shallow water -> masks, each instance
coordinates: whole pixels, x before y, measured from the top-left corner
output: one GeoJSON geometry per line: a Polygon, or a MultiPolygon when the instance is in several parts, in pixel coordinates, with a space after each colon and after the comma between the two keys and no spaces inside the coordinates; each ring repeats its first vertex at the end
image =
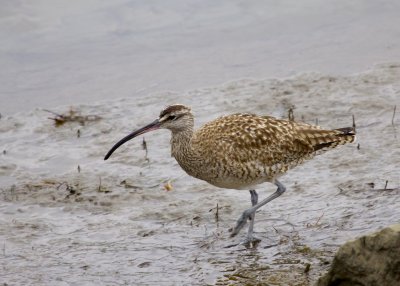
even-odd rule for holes
{"type": "MultiPolygon", "coordinates": [[[[400,210],[398,166],[400,162],[399,122],[400,116],[396,115],[392,124],[393,108],[400,105],[400,65],[394,63],[376,66],[362,73],[345,76],[333,76],[314,73],[303,73],[286,79],[238,80],[221,85],[182,92],[155,93],[148,97],[120,99],[73,106],[74,111],[83,115],[95,115],[102,118],[83,124],[72,122],[56,127],[47,112],[40,109],[2,117],[0,123],[1,154],[0,159],[0,256],[1,269],[0,282],[12,285],[92,285],[96,284],[119,285],[193,285],[237,283],[260,280],[273,285],[310,285],[325,268],[338,246],[347,240],[399,221],[400,210]],[[193,106],[197,127],[221,114],[244,111],[286,118],[289,107],[294,107],[295,118],[310,123],[317,122],[327,128],[351,126],[354,114],[358,131],[358,142],[326,153],[291,171],[281,179],[288,189],[286,193],[257,212],[255,230],[262,241],[256,249],[247,250],[242,246],[223,248],[244,239],[245,230],[232,240],[228,232],[242,211],[251,204],[248,191],[223,190],[187,176],[170,156],[168,131],[157,131],[145,136],[148,148],[147,158],[140,137],[123,146],[106,163],[102,157],[114,143],[129,132],[153,120],[165,104],[179,102],[193,106]],[[169,180],[173,189],[167,192],[165,185],[169,180]],[[312,265],[309,272],[304,272],[308,264],[312,265]],[[215,215],[218,203],[218,221],[215,215]]],[[[274,185],[266,184],[259,187],[260,198],[274,191],[274,185]]],[[[59,106],[51,111],[68,114],[70,106],[59,106]]]]}
{"type": "MultiPolygon", "coordinates": [[[[260,79],[291,76],[308,71],[317,71],[327,74],[350,74],[364,70],[379,62],[389,62],[399,59],[400,47],[398,28],[400,24],[400,2],[396,0],[338,0],[334,1],[314,0],[256,0],[250,1],[234,0],[224,1],[202,0],[189,1],[177,0],[162,1],[158,0],[137,1],[131,0],[117,0],[111,1],[89,0],[72,1],[64,0],[2,0],[0,10],[0,114],[8,115],[18,112],[28,112],[36,108],[51,108],[61,105],[91,104],[100,100],[120,98],[138,98],[169,90],[179,92],[216,85],[241,78],[256,78],[260,79]]],[[[166,95],[164,102],[174,100],[166,95]]]]}

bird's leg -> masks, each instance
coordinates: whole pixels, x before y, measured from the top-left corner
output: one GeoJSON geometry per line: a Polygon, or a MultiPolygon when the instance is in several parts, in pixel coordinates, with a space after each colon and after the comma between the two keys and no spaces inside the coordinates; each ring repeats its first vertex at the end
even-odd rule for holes
{"type": "MultiPolygon", "coordinates": [[[[252,218],[252,217],[259,208],[278,197],[286,191],[286,187],[277,180],[275,180],[274,184],[278,187],[276,191],[268,197],[250,208],[244,211],[238,220],[235,227],[233,229],[231,233],[231,237],[232,237],[238,234],[241,229],[243,228],[247,221],[247,220],[252,218]]],[[[254,216],[253,219],[251,223],[252,225],[254,222],[254,216]]]]}
{"type": "MultiPolygon", "coordinates": [[[[253,240],[253,231],[255,215],[255,212],[251,214],[249,218],[250,222],[248,230],[248,240],[251,241],[253,240]]],[[[251,198],[251,202],[252,206],[255,206],[258,202],[258,195],[256,191],[254,190],[250,190],[251,198]]]]}

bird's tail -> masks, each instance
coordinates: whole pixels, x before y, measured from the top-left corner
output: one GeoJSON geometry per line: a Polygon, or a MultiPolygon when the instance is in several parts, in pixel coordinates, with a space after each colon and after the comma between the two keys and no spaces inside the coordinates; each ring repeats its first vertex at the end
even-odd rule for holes
{"type": "Polygon", "coordinates": [[[314,150],[315,151],[332,149],[340,145],[343,145],[349,143],[354,142],[356,138],[356,132],[354,127],[346,127],[344,128],[340,128],[332,130],[319,130],[319,132],[314,131],[312,135],[307,138],[312,145],[314,150]]]}

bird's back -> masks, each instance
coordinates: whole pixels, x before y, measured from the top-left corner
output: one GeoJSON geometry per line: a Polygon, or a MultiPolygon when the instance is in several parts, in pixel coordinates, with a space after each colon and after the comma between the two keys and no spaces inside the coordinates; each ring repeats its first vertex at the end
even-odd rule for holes
{"type": "MultiPolygon", "coordinates": [[[[192,150],[197,153],[202,162],[190,170],[194,172],[192,175],[220,187],[242,189],[267,181],[271,181],[276,177],[305,160],[310,158],[318,151],[320,152],[354,140],[355,134],[353,128],[347,128],[332,130],[323,130],[318,127],[303,123],[278,119],[272,117],[249,114],[234,114],[224,116],[208,123],[195,132],[191,141],[192,150]]],[[[182,166],[186,170],[184,161],[182,166]]]]}

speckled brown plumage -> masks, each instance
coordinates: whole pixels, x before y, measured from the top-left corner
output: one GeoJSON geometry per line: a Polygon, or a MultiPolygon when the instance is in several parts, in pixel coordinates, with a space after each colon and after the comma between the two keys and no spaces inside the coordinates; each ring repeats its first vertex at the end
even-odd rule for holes
{"type": "MultiPolygon", "coordinates": [[[[234,114],[221,117],[206,124],[198,130],[193,133],[193,117],[188,108],[182,106],[191,118],[188,129],[178,132],[173,132],[171,143],[172,147],[172,154],[184,170],[189,174],[219,187],[238,189],[248,189],[260,183],[273,180],[295,166],[321,152],[354,140],[354,130],[350,128],[333,130],[323,130],[318,127],[299,122],[278,119],[267,116],[259,116],[252,114],[234,114]]],[[[170,114],[179,114],[179,106],[174,104],[174,108],[169,107],[166,109],[172,110],[170,114]]]]}

